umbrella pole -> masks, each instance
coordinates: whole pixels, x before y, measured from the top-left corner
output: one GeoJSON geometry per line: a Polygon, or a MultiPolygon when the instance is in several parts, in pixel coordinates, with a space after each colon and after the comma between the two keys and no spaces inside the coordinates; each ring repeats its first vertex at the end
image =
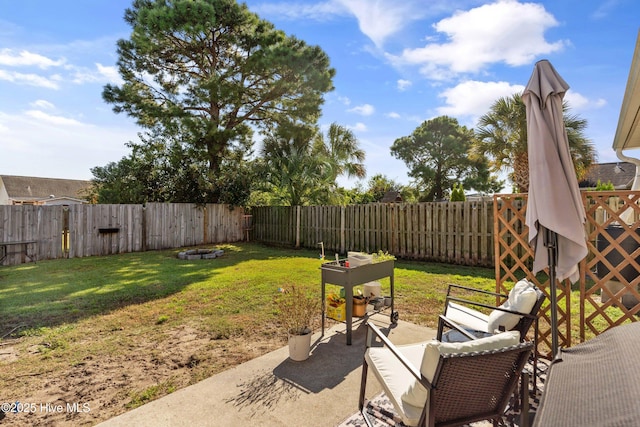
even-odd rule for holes
{"type": "Polygon", "coordinates": [[[557,307],[556,264],[557,266],[557,233],[544,227],[543,242],[548,252],[549,270],[550,288],[549,292],[550,296],[551,325],[552,345],[552,360],[555,359],[558,351],[558,330],[557,307]]]}

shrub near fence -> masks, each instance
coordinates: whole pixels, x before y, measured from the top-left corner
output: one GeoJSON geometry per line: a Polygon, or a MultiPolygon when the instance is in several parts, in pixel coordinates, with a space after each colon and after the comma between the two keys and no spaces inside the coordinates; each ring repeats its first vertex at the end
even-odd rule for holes
{"type": "Polygon", "coordinates": [[[252,236],[255,240],[271,244],[319,249],[319,243],[323,242],[325,251],[335,251],[344,254],[348,251],[376,252],[380,250],[405,258],[481,266],[493,266],[494,251],[493,240],[493,200],[460,202],[371,204],[340,206],[255,207],[251,209],[253,228],[252,236]]]}
{"type": "MultiPolygon", "coordinates": [[[[149,203],[145,206],[141,205],[86,205],[52,206],[40,205],[0,206],[0,242],[35,241],[27,250],[36,260],[70,257],[82,257],[192,246],[207,244],[239,241],[243,239],[243,220],[244,210],[240,208],[231,209],[228,205],[218,205],[210,204],[203,206],[192,204],[149,203]]],[[[10,252],[2,264],[13,265],[25,262],[25,255],[10,252]]],[[[9,251],[16,252],[14,247],[8,247],[9,251]]]]}

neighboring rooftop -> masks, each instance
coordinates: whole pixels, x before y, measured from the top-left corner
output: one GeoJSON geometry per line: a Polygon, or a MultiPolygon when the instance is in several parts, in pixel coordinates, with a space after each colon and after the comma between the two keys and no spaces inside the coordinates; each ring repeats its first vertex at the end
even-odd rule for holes
{"type": "Polygon", "coordinates": [[[57,204],[84,203],[84,194],[91,185],[91,181],[66,179],[33,177],[6,175],[0,175],[0,204],[57,204]]]}
{"type": "Polygon", "coordinates": [[[403,201],[402,197],[398,191],[387,191],[384,195],[381,201],[381,203],[399,203],[403,201]]]}
{"type": "Polygon", "coordinates": [[[613,184],[616,190],[630,190],[636,173],[636,167],[633,163],[625,162],[613,162],[611,163],[602,163],[593,165],[586,177],[578,184],[582,188],[594,188],[597,186],[598,180],[603,184],[610,182],[613,184]]]}

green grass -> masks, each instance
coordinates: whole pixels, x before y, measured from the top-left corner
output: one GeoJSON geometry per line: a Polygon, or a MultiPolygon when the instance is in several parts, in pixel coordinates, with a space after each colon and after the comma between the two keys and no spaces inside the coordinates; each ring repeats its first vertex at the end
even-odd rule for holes
{"type": "Polygon", "coordinates": [[[240,313],[253,312],[261,316],[264,308],[284,281],[291,280],[308,284],[310,289],[317,280],[317,268],[321,263],[303,251],[284,251],[250,245],[240,246],[228,245],[222,247],[226,252],[225,257],[214,260],[183,261],[176,258],[177,251],[165,251],[48,261],[14,267],[5,267],[0,270],[0,309],[3,315],[0,321],[0,331],[6,331],[18,325],[28,329],[50,327],[96,317],[127,308],[137,307],[144,312],[155,312],[154,322],[162,319],[161,323],[180,320],[198,314],[226,316],[240,313]]]}
{"type": "MultiPolygon", "coordinates": [[[[162,377],[149,375],[136,382],[132,377],[117,397],[122,401],[112,413],[101,407],[101,413],[111,416],[149,401],[286,344],[286,334],[280,326],[278,309],[274,302],[280,287],[293,284],[312,295],[320,296],[320,262],[317,251],[285,249],[243,243],[219,246],[226,252],[222,258],[189,261],[177,259],[178,249],[97,257],[54,260],[0,268],[0,341],[16,350],[19,357],[2,363],[4,375],[0,377],[0,389],[13,391],[4,398],[26,399],[42,392],[42,375],[46,374],[49,382],[62,383],[76,378],[74,370],[88,367],[93,370],[112,367],[106,374],[116,376],[127,369],[126,362],[146,367],[148,372],[155,373],[154,366],[179,366],[162,377]],[[178,347],[184,334],[193,335],[196,345],[179,354],[178,347]]],[[[447,285],[453,283],[493,290],[495,286],[494,269],[396,260],[395,279],[396,308],[403,320],[434,327],[443,306],[447,285]]],[[[387,292],[389,281],[382,280],[383,291],[387,292]]]]}
{"type": "MultiPolygon", "coordinates": [[[[314,251],[291,250],[248,244],[222,246],[226,253],[224,257],[213,260],[184,261],[176,258],[177,250],[139,253],[48,261],[0,269],[0,331],[3,335],[17,326],[22,334],[32,334],[40,328],[52,328],[89,319],[99,320],[101,316],[123,310],[134,310],[148,326],[180,323],[186,319],[201,316],[213,316],[231,321],[225,328],[242,329],[246,317],[253,318],[255,323],[275,321],[272,303],[278,288],[289,283],[304,287],[310,293],[319,292],[321,262],[314,251]],[[243,321],[234,328],[233,316],[243,316],[243,321]]],[[[396,295],[398,303],[433,305],[440,310],[446,285],[453,282],[490,289],[494,287],[493,270],[489,269],[419,262],[397,261],[396,266],[396,295]]],[[[388,280],[383,281],[383,288],[388,287],[388,280]]]]}

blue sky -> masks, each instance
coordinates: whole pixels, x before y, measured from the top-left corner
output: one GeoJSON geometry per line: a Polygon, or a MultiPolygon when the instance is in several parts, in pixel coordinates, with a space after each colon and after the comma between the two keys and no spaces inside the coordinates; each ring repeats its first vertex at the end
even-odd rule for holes
{"type": "MultiPolygon", "coordinates": [[[[327,94],[320,123],[324,128],[333,122],[352,128],[366,154],[367,177],[380,173],[401,183],[410,183],[405,164],[391,156],[389,149],[395,139],[410,134],[423,121],[446,114],[469,127],[475,127],[478,117],[487,112],[494,100],[523,90],[538,59],[548,59],[571,87],[566,96],[574,114],[588,120],[587,136],[595,143],[600,163],[618,160],[611,148],[640,23],[640,3],[635,0],[551,0],[542,2],[458,0],[362,0],[275,1],[249,0],[248,7],[286,32],[324,49],[336,71],[335,90],[327,94]]],[[[132,4],[130,0],[21,0],[0,0],[0,174],[80,179],[91,179],[91,167],[103,166],[130,153],[124,143],[138,140],[134,120],[122,114],[116,115],[100,96],[105,83],[118,83],[115,41],[128,37],[130,29],[123,20],[124,10],[132,4]]],[[[352,187],[356,181],[343,179],[341,184],[352,187]]]]}

